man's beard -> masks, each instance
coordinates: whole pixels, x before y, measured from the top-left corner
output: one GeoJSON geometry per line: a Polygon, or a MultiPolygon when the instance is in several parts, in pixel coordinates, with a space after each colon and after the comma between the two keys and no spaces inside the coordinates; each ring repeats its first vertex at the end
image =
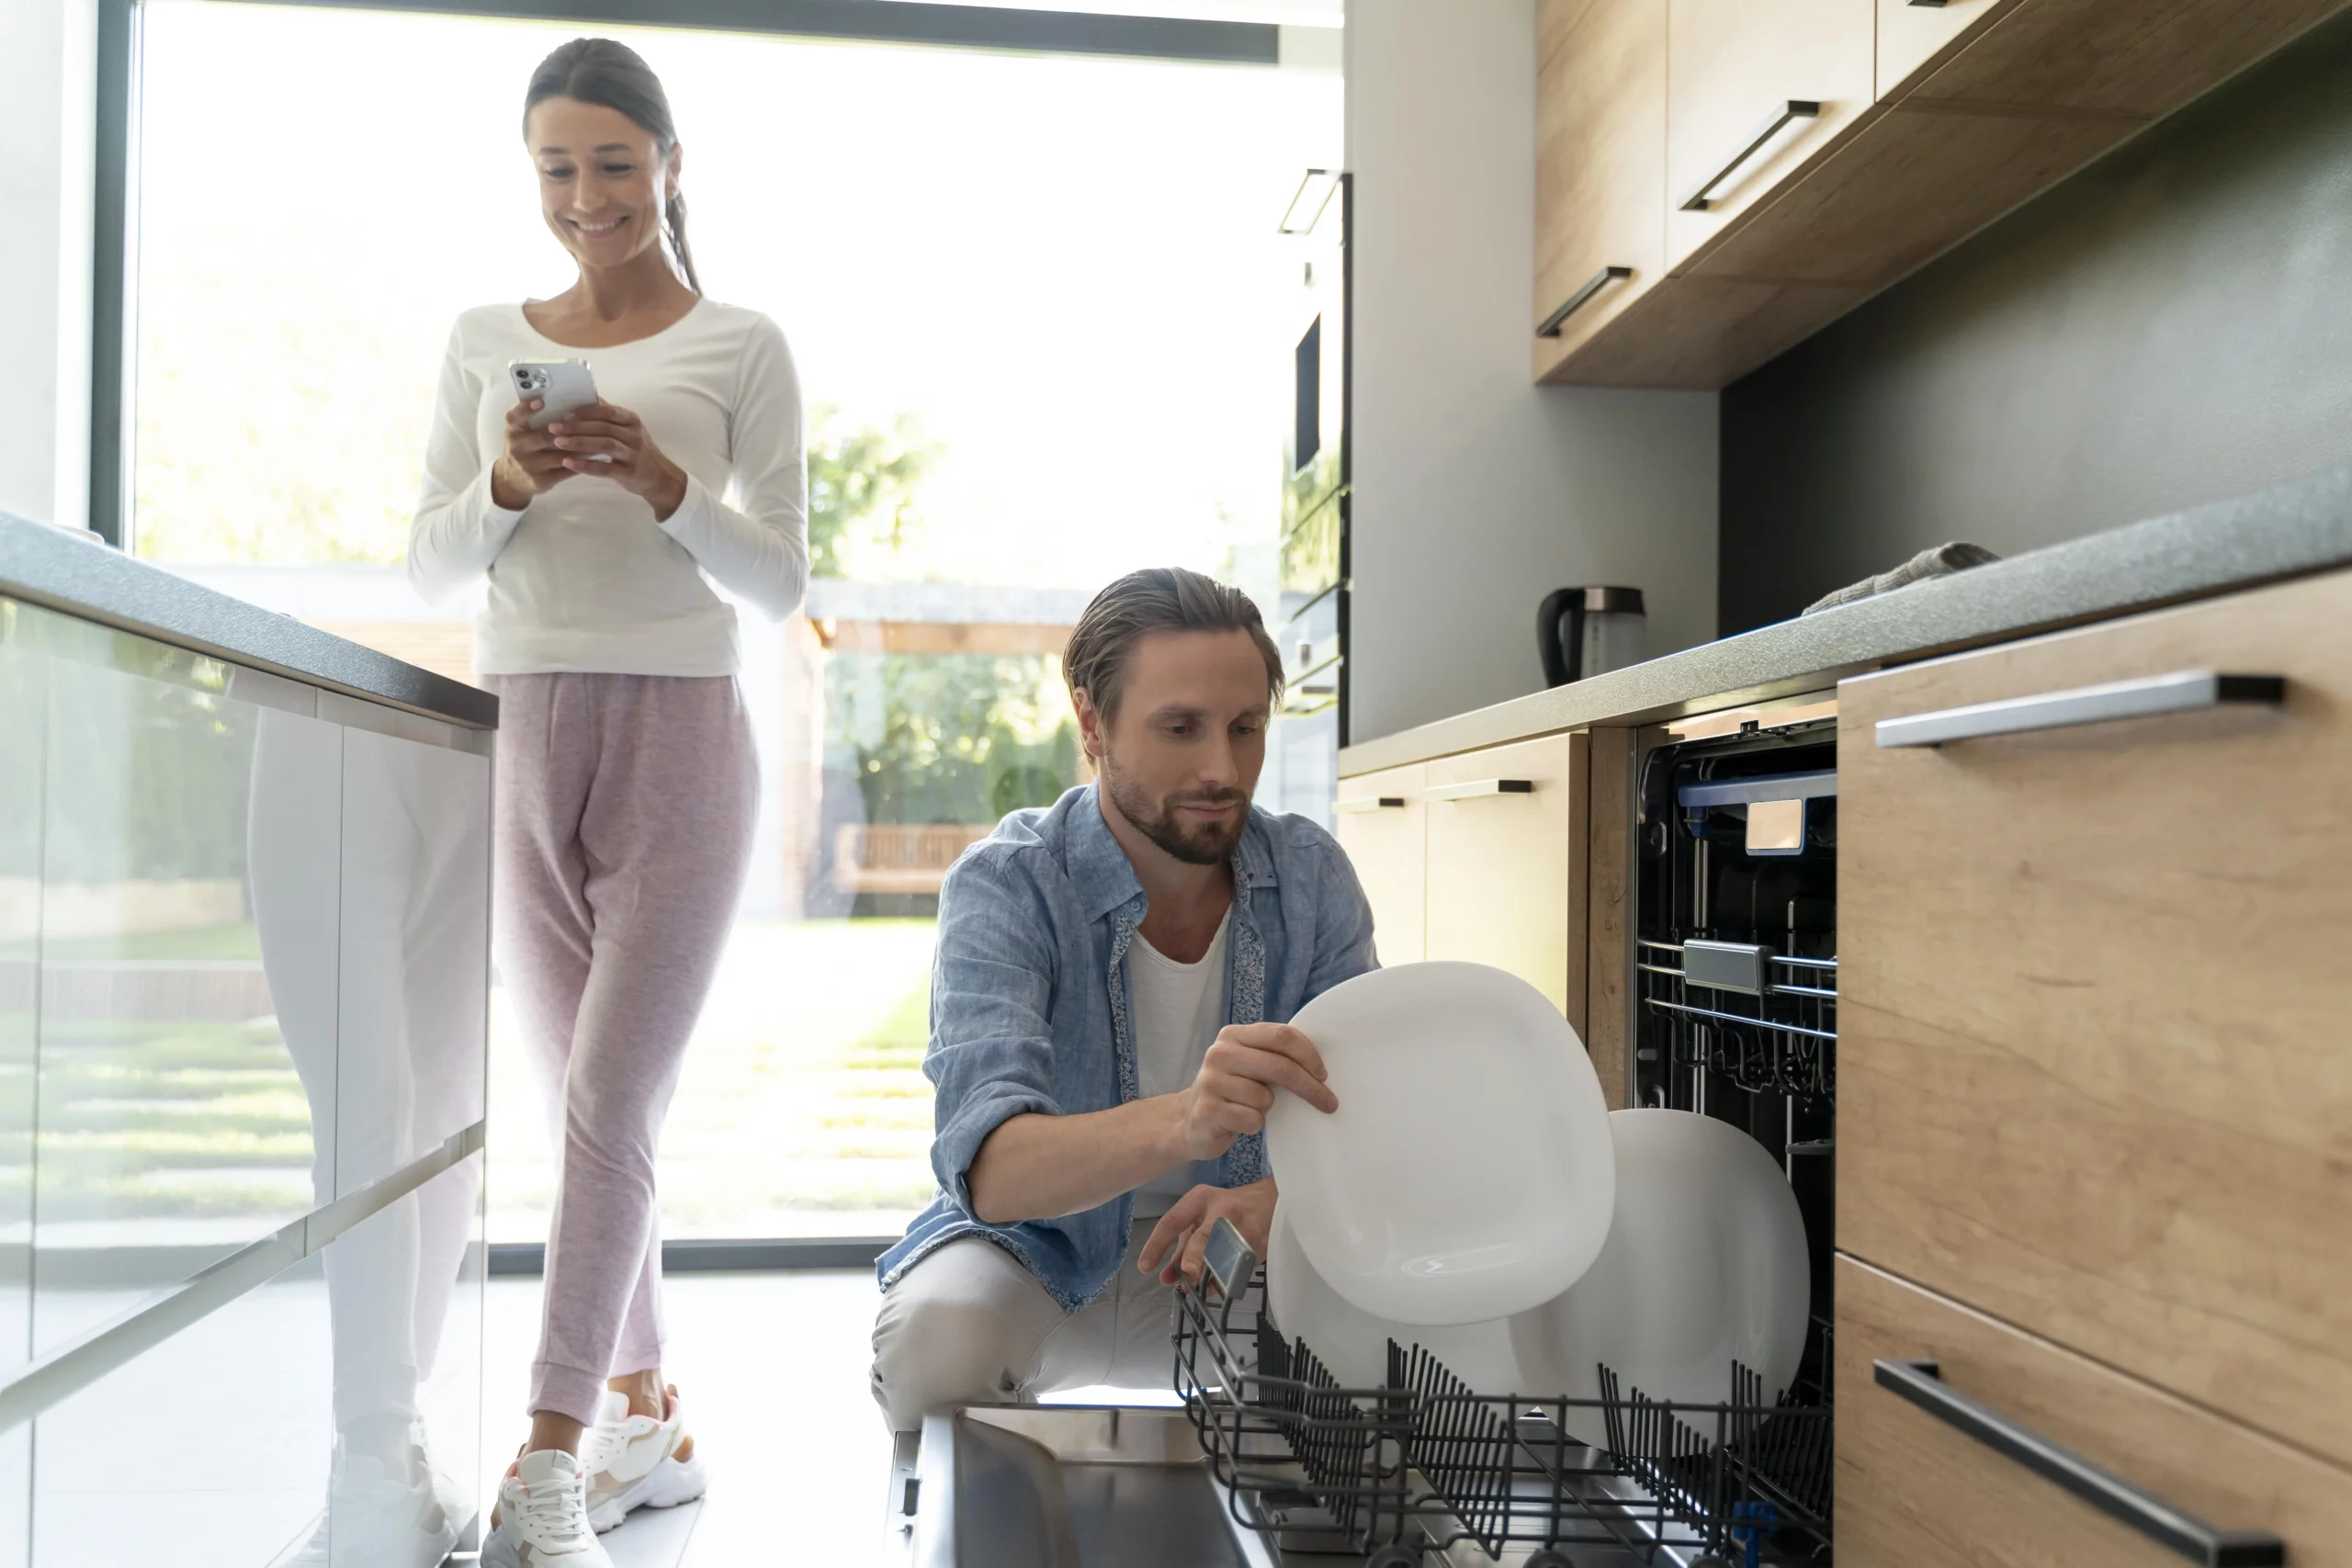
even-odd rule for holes
{"type": "Polygon", "coordinates": [[[1106,756],[1102,765],[1103,785],[1120,814],[1161,850],[1182,863],[1202,865],[1219,864],[1231,857],[1247,826],[1249,792],[1238,790],[1181,792],[1155,803],[1138,784],[1124,775],[1106,756]],[[1179,806],[1230,802],[1240,805],[1227,824],[1204,824],[1188,828],[1176,816],[1179,806]]]}

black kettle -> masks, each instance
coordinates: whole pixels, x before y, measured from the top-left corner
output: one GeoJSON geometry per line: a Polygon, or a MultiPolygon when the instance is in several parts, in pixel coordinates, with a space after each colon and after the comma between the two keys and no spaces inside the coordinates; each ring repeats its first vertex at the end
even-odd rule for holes
{"type": "Polygon", "coordinates": [[[1640,589],[1618,586],[1583,586],[1556,589],[1544,597],[1538,613],[1538,645],[1546,686],[1555,686],[1639,662],[1645,658],[1645,619],[1643,594],[1640,589]]]}

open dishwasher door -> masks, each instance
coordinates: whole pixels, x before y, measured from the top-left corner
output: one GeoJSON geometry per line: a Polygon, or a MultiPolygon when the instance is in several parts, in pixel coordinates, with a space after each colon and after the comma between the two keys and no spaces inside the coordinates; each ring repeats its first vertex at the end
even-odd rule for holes
{"type": "Polygon", "coordinates": [[[913,1568],[1279,1568],[1280,1560],[1259,1535],[1236,1522],[1183,1410],[1159,1407],[981,1405],[929,1416],[925,1421],[910,1512],[913,1568]]]}

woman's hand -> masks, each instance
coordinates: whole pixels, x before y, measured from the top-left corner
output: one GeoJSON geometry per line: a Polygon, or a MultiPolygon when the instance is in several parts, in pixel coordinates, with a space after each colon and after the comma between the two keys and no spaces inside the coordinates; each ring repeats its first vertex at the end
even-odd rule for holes
{"type": "Polygon", "coordinates": [[[658,521],[664,521],[684,502],[687,475],[662,454],[636,414],[613,405],[601,403],[569,412],[548,427],[565,468],[571,473],[605,478],[647,501],[658,521]]]}
{"type": "Polygon", "coordinates": [[[505,418],[505,452],[496,460],[492,472],[492,498],[494,504],[506,511],[521,511],[533,497],[545,492],[572,475],[548,432],[530,429],[527,421],[542,405],[542,399],[517,402],[505,418]]]}
{"type": "Polygon", "coordinates": [[[1143,1246],[1138,1259],[1139,1272],[1158,1272],[1161,1284],[1173,1285],[1180,1277],[1197,1286],[1204,1266],[1205,1249],[1217,1219],[1230,1219],[1256,1256],[1264,1258],[1277,1195],[1274,1179],[1268,1178],[1245,1186],[1225,1189],[1204,1185],[1193,1188],[1161,1217],[1143,1246]]]}

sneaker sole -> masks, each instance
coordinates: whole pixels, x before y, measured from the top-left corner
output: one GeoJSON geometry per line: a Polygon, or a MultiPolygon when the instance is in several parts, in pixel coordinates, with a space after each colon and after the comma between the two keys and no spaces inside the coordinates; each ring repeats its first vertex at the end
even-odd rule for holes
{"type": "MultiPolygon", "coordinates": [[[[699,1459],[682,1461],[667,1458],[627,1491],[588,1511],[589,1525],[598,1534],[607,1533],[625,1523],[628,1514],[639,1507],[670,1508],[703,1497],[708,1485],[706,1468],[699,1459]]],[[[484,1554],[485,1568],[499,1568],[484,1554]]]]}

